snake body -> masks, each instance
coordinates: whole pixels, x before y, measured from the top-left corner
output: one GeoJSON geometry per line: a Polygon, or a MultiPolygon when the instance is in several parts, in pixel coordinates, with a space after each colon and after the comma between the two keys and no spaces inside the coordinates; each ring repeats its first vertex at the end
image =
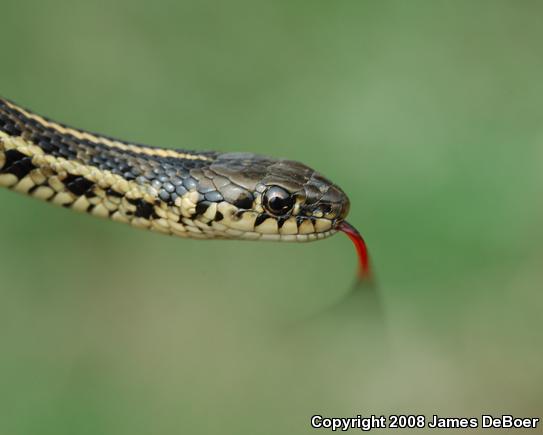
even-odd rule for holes
{"type": "Polygon", "coordinates": [[[349,201],[343,190],[303,163],[246,153],[199,152],[139,145],[65,126],[26,110],[5,99],[0,98],[0,186],[74,210],[143,228],[186,238],[309,241],[325,238],[335,233],[349,211],[349,201]]]}

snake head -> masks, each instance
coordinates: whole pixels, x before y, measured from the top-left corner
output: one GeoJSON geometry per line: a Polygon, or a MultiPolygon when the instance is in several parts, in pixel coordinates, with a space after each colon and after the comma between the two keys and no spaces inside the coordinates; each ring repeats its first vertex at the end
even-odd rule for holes
{"type": "Polygon", "coordinates": [[[209,167],[213,182],[223,200],[218,205],[218,213],[214,220],[230,238],[293,241],[310,241],[325,238],[335,233],[337,227],[345,218],[349,210],[349,201],[346,195],[340,188],[312,169],[301,163],[288,160],[274,159],[253,154],[237,153],[221,154],[209,167]]]}

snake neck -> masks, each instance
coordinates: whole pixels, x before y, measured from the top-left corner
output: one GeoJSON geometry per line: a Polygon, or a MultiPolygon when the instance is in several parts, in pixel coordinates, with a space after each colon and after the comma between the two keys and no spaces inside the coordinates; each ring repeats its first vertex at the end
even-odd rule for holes
{"type": "Polygon", "coordinates": [[[60,124],[26,110],[5,99],[0,98],[0,185],[30,196],[69,208],[141,227],[181,236],[206,238],[206,234],[198,229],[192,218],[197,206],[198,193],[193,190],[202,183],[193,176],[202,173],[219,155],[215,152],[191,152],[134,144],[60,124]]]}

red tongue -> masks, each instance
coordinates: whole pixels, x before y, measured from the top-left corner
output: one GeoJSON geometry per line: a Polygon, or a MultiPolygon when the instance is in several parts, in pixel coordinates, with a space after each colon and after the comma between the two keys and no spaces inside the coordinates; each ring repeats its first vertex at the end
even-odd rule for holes
{"type": "Polygon", "coordinates": [[[343,221],[338,225],[337,229],[347,234],[354,244],[358,254],[359,260],[359,269],[358,274],[359,280],[365,280],[369,279],[371,275],[368,252],[366,245],[361,235],[355,228],[345,221],[343,221]]]}

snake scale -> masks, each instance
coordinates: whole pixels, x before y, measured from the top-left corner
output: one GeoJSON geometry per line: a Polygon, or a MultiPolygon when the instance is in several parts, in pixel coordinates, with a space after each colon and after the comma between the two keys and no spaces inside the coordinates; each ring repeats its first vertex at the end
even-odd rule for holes
{"type": "Polygon", "coordinates": [[[302,242],[324,239],[340,230],[346,232],[356,244],[360,257],[362,272],[367,272],[367,254],[361,236],[345,220],[349,210],[349,199],[339,187],[314,170],[299,162],[245,153],[200,152],[140,145],[69,127],[33,113],[5,99],[0,98],[0,186],[67,208],[158,232],[186,238],[218,239],[271,240],[302,242]]]}

